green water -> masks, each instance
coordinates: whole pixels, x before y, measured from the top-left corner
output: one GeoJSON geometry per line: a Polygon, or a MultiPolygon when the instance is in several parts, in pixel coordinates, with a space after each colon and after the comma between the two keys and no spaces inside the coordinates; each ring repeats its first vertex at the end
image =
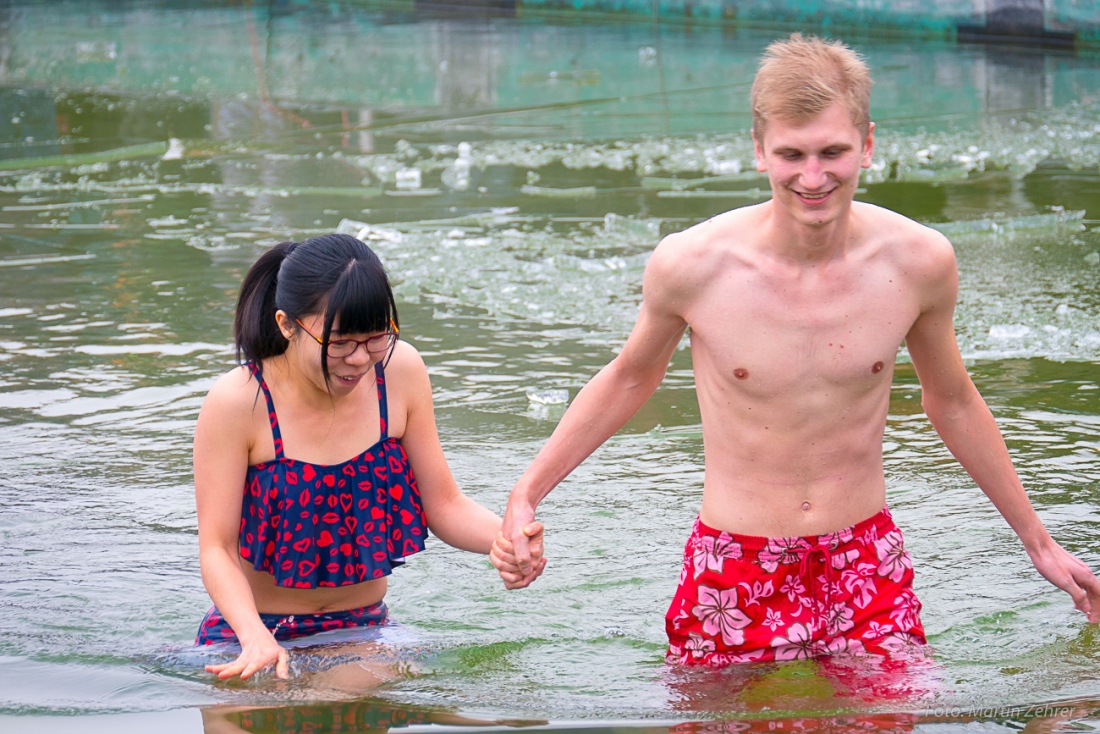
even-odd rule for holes
{"type": "MultiPolygon", "coordinates": [[[[687,346],[677,353],[662,389],[630,424],[578,470],[543,506],[552,566],[534,588],[507,594],[486,561],[434,543],[395,575],[388,600],[395,620],[381,640],[412,674],[369,694],[333,694],[305,674],[288,684],[214,685],[189,646],[208,600],[199,579],[190,467],[190,435],[202,396],[232,361],[228,343],[233,301],[243,271],[267,245],[336,230],[359,234],[380,252],[396,285],[404,336],[422,351],[432,376],[441,436],[453,469],[466,492],[497,510],[564,410],[539,396],[577,389],[613,355],[634,322],[644,261],[661,235],[768,195],[752,164],[746,97],[756,59],[772,35],[728,30],[444,18],[340,3],[244,6],[137,2],[117,7],[99,3],[6,4],[0,12],[0,633],[0,730],[318,731],[503,726],[670,731],[1093,730],[1100,726],[1100,638],[1060,593],[1036,575],[1011,531],[948,455],[921,413],[918,388],[902,354],[886,437],[889,498],[914,557],[934,663],[908,672],[811,664],[687,674],[665,668],[662,616],[678,576],[682,545],[700,499],[702,447],[687,346]],[[869,695],[865,681],[880,681],[890,693],[869,695]]],[[[1055,537],[1100,570],[1100,59],[936,44],[862,41],[875,77],[876,160],[859,195],[948,232],[958,251],[962,283],[958,321],[960,344],[976,381],[998,416],[1033,500],[1055,537]]]]}

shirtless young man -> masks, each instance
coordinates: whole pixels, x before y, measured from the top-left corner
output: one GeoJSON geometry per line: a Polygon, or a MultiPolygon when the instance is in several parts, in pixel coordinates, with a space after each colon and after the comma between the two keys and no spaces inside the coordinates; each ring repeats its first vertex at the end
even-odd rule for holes
{"type": "Polygon", "coordinates": [[[680,584],[666,617],[670,661],[719,665],[746,660],[791,658],[845,651],[888,655],[925,642],[908,553],[886,507],[882,445],[896,355],[904,341],[921,384],[923,408],[943,441],[1016,532],[1040,574],[1067,593],[1092,624],[1100,620],[1100,582],[1086,565],[1052,540],[1025,494],[994,418],[969,377],[952,326],[959,281],[953,249],[943,235],[896,213],[853,199],[862,168],[870,167],[875,129],[869,117],[870,75],[859,56],[842,44],[795,35],[768,47],[752,88],[753,134],[758,170],[769,175],[772,200],[727,212],[661,241],[646,267],[639,319],[621,352],[580,391],[546,445],[513,489],[493,557],[508,588],[518,588],[532,582],[522,528],[533,520],[538,503],[595,449],[624,425],[654,393],[686,328],[690,328],[691,350],[703,428],[705,475],[701,511],[688,541],[680,584]]]}

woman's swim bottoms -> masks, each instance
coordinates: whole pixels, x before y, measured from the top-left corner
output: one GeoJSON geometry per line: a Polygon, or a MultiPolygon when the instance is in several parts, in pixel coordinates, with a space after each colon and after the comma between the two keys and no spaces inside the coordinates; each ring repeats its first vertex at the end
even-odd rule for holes
{"type": "MultiPolygon", "coordinates": [[[[347,610],[313,614],[260,614],[260,619],[277,640],[283,641],[334,630],[379,625],[387,621],[388,611],[384,601],[369,606],[347,610]]],[[[226,642],[239,643],[238,637],[216,607],[211,607],[201,622],[196,639],[195,645],[207,645],[226,642]]]]}

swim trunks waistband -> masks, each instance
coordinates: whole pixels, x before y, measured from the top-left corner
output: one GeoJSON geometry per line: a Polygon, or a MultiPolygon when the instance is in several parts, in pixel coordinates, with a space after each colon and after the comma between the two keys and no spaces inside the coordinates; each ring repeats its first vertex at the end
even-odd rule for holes
{"type": "Polygon", "coordinates": [[[758,554],[762,551],[795,546],[806,548],[834,548],[850,539],[870,533],[879,537],[894,528],[895,524],[889,509],[884,507],[881,511],[851,526],[820,535],[776,537],[745,535],[712,528],[696,518],[692,536],[708,536],[716,538],[723,536],[739,544],[742,553],[758,554]]]}

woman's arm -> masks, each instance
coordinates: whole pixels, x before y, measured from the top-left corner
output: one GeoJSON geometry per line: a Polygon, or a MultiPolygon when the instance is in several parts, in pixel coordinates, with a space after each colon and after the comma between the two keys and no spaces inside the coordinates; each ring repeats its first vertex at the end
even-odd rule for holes
{"type": "Polygon", "coordinates": [[[261,621],[239,558],[239,532],[243,491],[249,456],[253,422],[252,415],[255,383],[243,368],[235,370],[219,379],[204,401],[196,426],[193,451],[193,463],[198,521],[200,565],[204,584],[212,600],[240,640],[242,651],[236,660],[228,664],[206,666],[206,670],[223,679],[239,675],[244,679],[270,664],[276,664],[276,674],[283,678],[288,676],[287,655],[261,621]]]}
{"type": "Polygon", "coordinates": [[[437,432],[430,380],[425,364],[416,349],[407,343],[399,342],[387,371],[387,386],[401,391],[401,401],[390,400],[391,411],[396,404],[406,408],[406,425],[401,441],[415,476],[430,531],[449,545],[465,550],[487,554],[500,529],[501,520],[497,515],[468,497],[459,489],[446,460],[437,432]]]}

